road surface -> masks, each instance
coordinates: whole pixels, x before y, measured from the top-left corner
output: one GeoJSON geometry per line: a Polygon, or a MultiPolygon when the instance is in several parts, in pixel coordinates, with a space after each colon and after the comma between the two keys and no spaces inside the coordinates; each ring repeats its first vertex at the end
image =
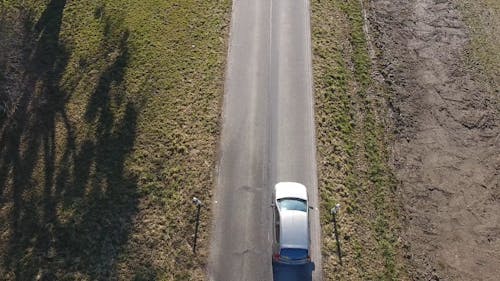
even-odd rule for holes
{"type": "Polygon", "coordinates": [[[223,112],[223,127],[220,146],[216,193],[214,197],[215,221],[213,229],[209,267],[209,279],[215,281],[220,281],[321,280],[321,262],[319,212],[316,207],[311,213],[311,248],[313,264],[302,267],[273,266],[271,261],[272,247],[272,211],[271,206],[273,185],[280,181],[295,181],[307,185],[311,205],[318,207],[313,109],[309,9],[309,0],[280,1],[276,0],[234,0],[230,37],[223,112]]]}

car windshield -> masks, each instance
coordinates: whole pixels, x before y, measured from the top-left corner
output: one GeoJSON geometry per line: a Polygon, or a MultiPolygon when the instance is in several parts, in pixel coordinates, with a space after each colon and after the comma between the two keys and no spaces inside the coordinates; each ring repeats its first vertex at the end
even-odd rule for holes
{"type": "Polygon", "coordinates": [[[279,206],[281,210],[293,210],[306,212],[307,210],[307,205],[305,200],[295,199],[285,198],[283,199],[279,199],[278,202],[279,206]]]}

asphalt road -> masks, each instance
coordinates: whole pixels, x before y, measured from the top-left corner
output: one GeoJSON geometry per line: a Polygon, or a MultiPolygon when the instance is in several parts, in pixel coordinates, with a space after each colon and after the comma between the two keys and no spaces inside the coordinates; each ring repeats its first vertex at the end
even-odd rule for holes
{"type": "Polygon", "coordinates": [[[215,211],[215,223],[213,229],[209,268],[209,280],[220,281],[321,280],[321,264],[319,210],[311,211],[311,251],[313,264],[301,267],[273,266],[271,260],[272,246],[272,211],[271,206],[273,185],[280,181],[296,181],[307,185],[311,205],[317,208],[317,188],[313,108],[309,11],[309,0],[284,1],[274,0],[234,0],[223,112],[223,128],[220,147],[217,186],[214,205],[215,211]]]}

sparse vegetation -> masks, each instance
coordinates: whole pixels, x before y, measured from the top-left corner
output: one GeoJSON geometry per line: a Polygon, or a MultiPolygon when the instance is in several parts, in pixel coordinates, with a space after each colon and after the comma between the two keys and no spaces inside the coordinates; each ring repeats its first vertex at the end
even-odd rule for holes
{"type": "Polygon", "coordinates": [[[191,246],[194,229],[193,218],[195,210],[190,201],[193,195],[209,202],[211,197],[220,105],[223,89],[223,76],[230,5],[230,0],[210,1],[111,0],[107,1],[28,0],[24,1],[1,1],[0,6],[0,62],[1,98],[11,98],[9,109],[1,113],[0,150],[0,274],[4,280],[203,280],[206,260],[210,210],[203,209],[198,244],[198,256],[192,255],[191,246]]]}
{"type": "Polygon", "coordinates": [[[469,64],[479,68],[488,76],[492,85],[496,85],[497,98],[499,98],[498,94],[500,82],[500,73],[499,75],[500,64],[500,2],[495,0],[482,0],[478,1],[458,0],[459,7],[462,14],[471,34],[472,39],[469,45],[470,60],[472,60],[469,64]]]}
{"type": "Polygon", "coordinates": [[[400,246],[397,239],[399,223],[397,200],[395,200],[395,180],[388,165],[389,159],[387,148],[389,125],[386,121],[386,98],[385,89],[374,80],[367,41],[363,30],[364,24],[361,2],[357,0],[335,1],[312,1],[313,59],[316,99],[316,120],[318,128],[319,180],[321,202],[324,272],[326,280],[405,280],[405,274],[399,251],[400,246]],[[340,217],[340,230],[344,267],[339,266],[329,210],[338,202],[344,207],[340,217]]]}

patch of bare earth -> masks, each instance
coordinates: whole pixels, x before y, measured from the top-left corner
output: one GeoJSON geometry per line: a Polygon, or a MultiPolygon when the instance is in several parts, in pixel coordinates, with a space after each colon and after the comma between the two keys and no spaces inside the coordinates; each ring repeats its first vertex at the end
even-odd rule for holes
{"type": "MultiPolygon", "coordinates": [[[[377,59],[378,66],[393,95],[391,104],[395,124],[396,136],[393,149],[394,167],[401,186],[400,193],[404,206],[405,219],[403,234],[411,278],[415,280],[497,280],[500,275],[500,176],[500,124],[498,98],[499,85],[498,71],[482,71],[489,66],[474,57],[474,29],[467,26],[456,3],[448,0],[372,0],[367,5],[369,22],[374,32],[375,46],[381,51],[377,59]]],[[[499,52],[489,52],[494,56],[499,52]]],[[[492,60],[498,62],[498,56],[492,60]]]]}

